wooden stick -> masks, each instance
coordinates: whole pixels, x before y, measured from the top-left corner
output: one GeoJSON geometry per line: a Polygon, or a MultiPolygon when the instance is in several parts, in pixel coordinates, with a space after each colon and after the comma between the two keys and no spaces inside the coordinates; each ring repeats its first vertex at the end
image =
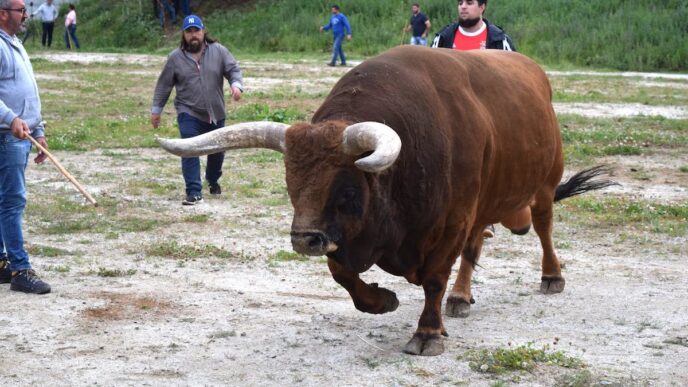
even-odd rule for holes
{"type": "Polygon", "coordinates": [[[97,202],[65,168],[61,164],[48,150],[39,143],[31,136],[27,134],[28,139],[42,152],[48,157],[59,171],[81,192],[94,206],[98,206],[97,202]]]}

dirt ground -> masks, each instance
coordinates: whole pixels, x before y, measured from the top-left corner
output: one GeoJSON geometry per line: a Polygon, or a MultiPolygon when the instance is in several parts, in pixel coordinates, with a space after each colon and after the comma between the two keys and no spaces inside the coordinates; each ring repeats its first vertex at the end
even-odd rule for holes
{"type": "MultiPolygon", "coordinates": [[[[35,218],[27,217],[27,244],[58,247],[75,254],[60,256],[33,256],[34,266],[53,287],[53,292],[44,296],[17,294],[0,284],[4,304],[0,316],[0,385],[106,385],[369,386],[492,385],[500,381],[531,386],[571,385],[588,373],[582,385],[688,385],[688,314],[687,237],[650,233],[629,235],[624,229],[588,230],[575,223],[555,222],[555,234],[567,284],[564,292],[553,296],[540,294],[540,245],[533,233],[519,238],[498,227],[497,236],[486,243],[473,284],[476,301],[467,319],[446,318],[445,354],[435,357],[413,357],[400,352],[413,333],[424,301],[422,289],[373,267],[362,278],[396,292],[400,305],[396,311],[382,316],[358,313],[345,290],[334,282],[323,260],[285,261],[271,259],[279,250],[289,251],[290,206],[268,207],[258,198],[242,197],[230,192],[194,207],[181,207],[179,192],[149,197],[124,189],[126,179],[155,179],[179,185],[178,159],[156,149],[82,152],[56,152],[56,156],[73,171],[96,198],[116,202],[120,211],[145,205],[171,219],[205,214],[208,223],[175,223],[148,231],[123,232],[112,238],[102,233],[42,234],[35,218]],[[514,347],[530,343],[583,360],[587,368],[574,370],[543,364],[532,371],[496,376],[471,370],[463,354],[470,350],[514,347]],[[233,253],[233,258],[223,259],[195,254],[192,248],[184,259],[154,257],[145,253],[147,245],[173,240],[184,246],[215,245],[233,253]],[[113,277],[95,275],[101,267],[133,274],[113,277]]],[[[674,203],[688,201],[688,174],[665,175],[686,164],[685,152],[682,158],[609,158],[621,171],[614,177],[622,186],[592,195],[612,195],[674,203]],[[643,182],[634,180],[622,171],[639,164],[656,173],[643,182]]],[[[80,204],[84,200],[49,166],[30,165],[27,174],[29,200],[58,191],[80,204]]],[[[253,173],[255,167],[242,159],[250,150],[227,154],[226,174],[253,173]]],[[[111,56],[118,60],[156,60],[160,58],[111,56]]],[[[272,167],[276,180],[281,180],[279,165],[272,167]]],[[[340,73],[323,71],[323,77],[338,77],[340,73]]]]}

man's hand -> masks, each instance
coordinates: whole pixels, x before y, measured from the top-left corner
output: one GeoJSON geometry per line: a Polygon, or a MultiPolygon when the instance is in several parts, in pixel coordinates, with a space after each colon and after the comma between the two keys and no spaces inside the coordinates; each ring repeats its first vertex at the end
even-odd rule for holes
{"type": "Polygon", "coordinates": [[[151,116],[151,123],[153,127],[153,128],[157,129],[158,128],[160,124],[161,118],[160,114],[156,114],[152,113],[151,116]]]}
{"type": "MultiPolygon", "coordinates": [[[[34,159],[35,163],[40,164],[44,162],[47,157],[46,153],[39,149],[38,148],[38,153],[37,155],[34,159]]],[[[38,137],[40,138],[36,138],[36,141],[47,150],[48,149],[48,145],[46,141],[45,137],[38,137]]]]}
{"type": "Polygon", "coordinates": [[[235,87],[231,87],[232,97],[234,101],[239,101],[241,97],[242,93],[242,92],[239,88],[235,87]]]}
{"type": "Polygon", "coordinates": [[[347,36],[347,40],[349,40],[349,41],[352,39],[352,35],[350,34],[348,35],[347,36]]]}
{"type": "Polygon", "coordinates": [[[12,122],[10,127],[12,134],[16,137],[20,139],[26,139],[30,132],[28,125],[24,120],[17,116],[12,122]]]}
{"type": "Polygon", "coordinates": [[[320,32],[323,32],[324,31],[324,27],[321,26],[319,29],[320,32]]]}

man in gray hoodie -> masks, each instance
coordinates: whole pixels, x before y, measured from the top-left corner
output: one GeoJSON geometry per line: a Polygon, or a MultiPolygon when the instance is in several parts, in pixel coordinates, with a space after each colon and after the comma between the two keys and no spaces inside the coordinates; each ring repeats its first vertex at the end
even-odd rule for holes
{"type": "MultiPolygon", "coordinates": [[[[32,145],[28,138],[30,134],[43,146],[47,149],[41,115],[41,105],[33,70],[26,51],[16,34],[22,30],[24,21],[29,17],[24,0],[0,0],[0,237],[0,283],[11,283],[10,290],[40,294],[51,292],[50,286],[39,278],[31,266],[24,244],[22,229],[22,219],[26,202],[25,179],[24,174],[32,145]]],[[[41,164],[47,156],[40,151],[34,161],[41,164]]]]}
{"type": "MultiPolygon", "coordinates": [[[[182,40],[179,47],[170,54],[156,84],[151,112],[151,122],[154,129],[159,126],[163,108],[169,97],[173,88],[177,88],[174,102],[181,138],[189,138],[215,130],[224,126],[226,113],[223,89],[225,77],[229,82],[233,100],[238,101],[243,91],[242,76],[238,63],[228,49],[208,36],[201,18],[195,15],[188,15],[183,22],[182,40]]],[[[202,202],[202,182],[200,174],[200,161],[198,157],[182,158],[182,172],[186,187],[186,195],[182,205],[194,205],[202,202]]],[[[218,181],[222,173],[224,152],[208,155],[205,176],[211,194],[218,195],[222,192],[218,181]]]]}

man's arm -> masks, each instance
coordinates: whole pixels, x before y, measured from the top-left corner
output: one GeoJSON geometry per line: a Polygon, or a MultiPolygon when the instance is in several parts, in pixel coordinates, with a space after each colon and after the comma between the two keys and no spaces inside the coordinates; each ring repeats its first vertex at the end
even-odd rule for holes
{"type": "Polygon", "coordinates": [[[43,4],[41,4],[32,14],[31,12],[31,16],[34,17],[40,12],[41,12],[42,8],[43,8],[43,4]]]}
{"type": "Polygon", "coordinates": [[[156,128],[160,125],[160,116],[174,86],[174,68],[172,54],[168,58],[156,84],[151,112],[151,122],[153,127],[156,128]]]}
{"type": "Polygon", "coordinates": [[[426,18],[425,24],[426,28],[422,35],[424,38],[427,37],[431,27],[431,23],[429,19],[430,18],[426,18]]]}
{"type": "Polygon", "coordinates": [[[331,29],[332,27],[332,20],[331,17],[326,25],[320,27],[320,31],[327,31],[331,29]]]}
{"type": "Polygon", "coordinates": [[[345,29],[348,36],[350,40],[350,38],[352,34],[352,30],[349,22],[347,17],[345,15],[341,14],[340,15],[342,16],[342,20],[344,23],[345,29]]]}
{"type": "Polygon", "coordinates": [[[223,51],[224,73],[225,78],[229,81],[231,90],[232,97],[234,101],[238,101],[241,97],[244,88],[242,74],[239,66],[236,60],[226,47],[223,51]]]}

